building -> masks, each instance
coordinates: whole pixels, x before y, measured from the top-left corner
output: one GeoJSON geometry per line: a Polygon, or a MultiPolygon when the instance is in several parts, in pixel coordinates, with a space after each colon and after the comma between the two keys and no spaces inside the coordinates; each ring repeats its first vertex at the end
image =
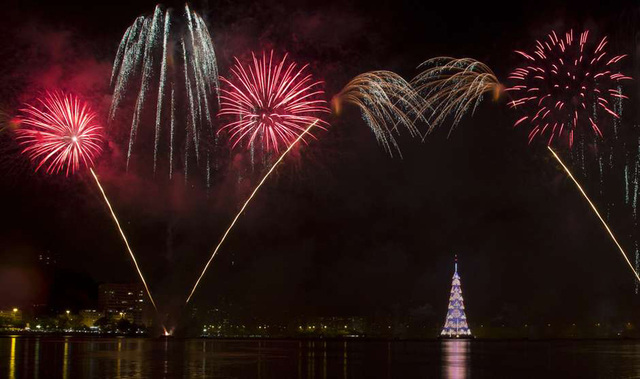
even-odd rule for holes
{"type": "Polygon", "coordinates": [[[55,254],[49,251],[45,251],[45,252],[39,254],[38,257],[38,263],[41,265],[54,267],[57,263],[57,258],[55,254]]]}
{"type": "Polygon", "coordinates": [[[136,283],[107,283],[99,285],[99,298],[98,296],[99,309],[106,318],[113,319],[126,319],[139,325],[143,324],[148,325],[149,321],[146,316],[147,310],[147,299],[143,285],[136,283]]]}
{"type": "Polygon", "coordinates": [[[458,269],[457,254],[455,258],[454,271],[450,295],[447,315],[445,320],[445,324],[440,334],[441,337],[446,338],[469,338],[473,336],[468,326],[467,319],[465,312],[464,301],[462,294],[460,277],[458,273],[458,269]]]}

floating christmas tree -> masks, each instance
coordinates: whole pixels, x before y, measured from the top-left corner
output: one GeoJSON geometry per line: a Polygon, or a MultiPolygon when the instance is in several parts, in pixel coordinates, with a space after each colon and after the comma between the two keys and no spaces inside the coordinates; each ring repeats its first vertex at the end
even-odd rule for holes
{"type": "Polygon", "coordinates": [[[460,277],[457,270],[457,254],[455,258],[454,274],[452,279],[452,283],[447,314],[444,327],[441,332],[441,337],[450,338],[471,337],[472,335],[467,323],[467,318],[464,309],[464,300],[462,296],[460,277]]]}

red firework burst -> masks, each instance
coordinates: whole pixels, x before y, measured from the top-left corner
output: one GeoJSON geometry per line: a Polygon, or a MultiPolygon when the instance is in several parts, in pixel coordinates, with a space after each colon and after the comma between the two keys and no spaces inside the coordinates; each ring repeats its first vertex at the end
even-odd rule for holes
{"type": "Polygon", "coordinates": [[[615,66],[627,55],[609,56],[606,50],[608,42],[606,35],[597,44],[590,41],[588,29],[580,34],[578,40],[574,40],[574,33],[572,29],[560,39],[553,31],[545,38],[537,41],[533,53],[514,51],[526,59],[525,64],[513,71],[508,78],[516,83],[507,89],[514,99],[510,103],[511,108],[522,108],[527,114],[517,120],[513,126],[526,122],[530,124],[529,143],[535,138],[545,138],[550,146],[554,139],[566,138],[570,148],[573,144],[574,132],[580,132],[581,127],[593,133],[598,137],[602,137],[601,121],[599,115],[620,118],[621,100],[628,98],[622,94],[620,82],[631,78],[622,74],[615,66]]]}
{"type": "Polygon", "coordinates": [[[38,106],[28,105],[20,111],[24,114],[19,118],[22,125],[16,132],[18,141],[23,147],[22,152],[37,164],[36,171],[45,165],[47,174],[57,173],[64,170],[66,175],[73,172],[82,166],[92,166],[95,158],[99,155],[104,138],[101,127],[95,122],[96,115],[90,109],[89,105],[73,95],[65,95],[61,93],[47,93],[42,99],[38,99],[38,106]]]}
{"type": "Polygon", "coordinates": [[[318,98],[325,92],[318,88],[321,82],[313,80],[312,76],[305,72],[307,65],[300,68],[294,63],[286,63],[287,54],[279,63],[274,62],[272,50],[268,58],[264,52],[259,59],[252,53],[253,65],[249,64],[246,68],[235,58],[236,64],[231,68],[232,80],[220,79],[228,88],[221,88],[221,106],[218,116],[234,116],[238,119],[225,125],[220,130],[228,130],[234,147],[246,139],[248,147],[257,139],[261,140],[267,150],[278,150],[283,146],[289,146],[312,123],[317,120],[319,128],[328,125],[317,117],[318,113],[330,112],[324,99],[318,98]]]}

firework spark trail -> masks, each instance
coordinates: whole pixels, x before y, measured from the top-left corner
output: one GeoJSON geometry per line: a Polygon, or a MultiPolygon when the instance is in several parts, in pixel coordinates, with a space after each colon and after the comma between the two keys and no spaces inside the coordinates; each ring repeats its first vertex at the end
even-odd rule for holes
{"type": "Polygon", "coordinates": [[[109,121],[113,120],[124,96],[125,91],[128,89],[130,82],[137,71],[142,54],[141,54],[143,43],[146,39],[146,35],[149,21],[146,17],[141,16],[136,19],[133,25],[129,28],[125,34],[129,34],[127,42],[123,37],[120,46],[124,46],[124,56],[120,62],[117,55],[113,66],[112,79],[116,78],[115,83],[111,83],[114,87],[112,102],[109,113],[109,121]],[[117,71],[117,77],[115,74],[117,71]]]}
{"type": "MultiPolygon", "coordinates": [[[[196,44],[197,39],[194,30],[194,21],[187,7],[187,12],[188,26],[191,38],[191,49],[193,52],[193,59],[191,60],[192,68],[194,73],[198,103],[198,111],[200,116],[203,114],[202,109],[204,109],[207,123],[212,128],[211,116],[209,110],[209,106],[206,94],[207,92],[202,73],[207,72],[206,63],[202,61],[201,53],[202,54],[201,45],[196,44]],[[199,70],[198,67],[202,67],[202,70],[199,70]]],[[[197,37],[202,37],[199,33],[197,37]]]]}
{"type": "Polygon", "coordinates": [[[218,108],[220,105],[219,91],[212,91],[220,88],[216,57],[212,40],[207,30],[204,20],[200,17],[195,17],[196,23],[196,29],[199,40],[203,42],[197,47],[202,50],[201,56],[203,57],[203,63],[204,77],[212,80],[212,86],[207,84],[207,89],[214,92],[217,97],[218,108]]]}
{"type": "Polygon", "coordinates": [[[425,118],[428,124],[428,130],[424,137],[445,121],[449,117],[453,117],[450,133],[470,110],[472,115],[486,94],[491,93],[495,101],[500,97],[504,89],[494,73],[486,64],[470,58],[435,57],[424,62],[417,68],[425,68],[410,82],[424,100],[422,111],[426,114],[425,118]]]}
{"type": "Polygon", "coordinates": [[[127,169],[129,166],[132,152],[138,129],[140,123],[145,102],[146,94],[149,88],[149,81],[148,79],[152,73],[154,60],[153,57],[153,52],[157,39],[158,24],[163,22],[159,19],[163,16],[159,6],[156,6],[149,31],[146,37],[143,50],[144,50],[142,65],[143,69],[138,97],[136,101],[133,119],[132,120],[129,143],[127,157],[127,169]]]}
{"type": "MultiPolygon", "coordinates": [[[[189,65],[187,64],[188,60],[186,53],[186,49],[184,41],[182,39],[181,44],[183,52],[183,58],[185,63],[184,68],[185,81],[187,93],[187,97],[189,104],[190,114],[191,118],[187,120],[187,130],[189,131],[189,124],[191,127],[190,134],[193,139],[195,150],[196,160],[199,161],[198,136],[196,126],[197,125],[196,120],[199,114],[194,102],[194,98],[190,79],[189,78],[188,69],[189,65]]],[[[187,148],[185,161],[188,161],[188,150],[187,148]]],[[[189,142],[189,132],[187,134],[187,145],[189,142]]]]}
{"type": "Polygon", "coordinates": [[[336,114],[340,115],[343,103],[348,103],[354,105],[360,109],[363,119],[374,134],[379,144],[392,156],[394,149],[402,157],[399,146],[394,136],[394,132],[399,133],[398,126],[404,126],[412,137],[421,135],[414,124],[415,119],[421,118],[422,100],[417,93],[408,82],[398,75],[389,71],[374,71],[361,74],[352,79],[332,100],[332,106],[336,114]]]}
{"type": "MultiPolygon", "coordinates": [[[[526,121],[531,127],[529,142],[536,138],[545,137],[549,146],[554,139],[566,138],[568,145],[572,147],[576,133],[584,129],[591,131],[594,136],[601,138],[603,134],[601,124],[597,116],[599,110],[618,120],[622,107],[620,101],[627,98],[622,92],[619,82],[632,79],[614,68],[626,55],[608,56],[605,48],[608,43],[607,36],[603,37],[597,45],[589,41],[589,30],[580,33],[579,40],[574,39],[574,33],[572,29],[561,38],[553,31],[541,40],[537,40],[533,53],[514,51],[525,59],[525,63],[516,69],[507,77],[515,83],[506,89],[514,98],[510,103],[511,107],[524,109],[526,114],[513,125],[516,126],[526,121]]],[[[617,125],[613,125],[616,132],[617,125]]]]}
{"type": "Polygon", "coordinates": [[[110,81],[110,85],[115,85],[114,80],[125,81],[124,76],[129,74],[128,69],[133,67],[131,61],[135,56],[135,50],[131,48],[137,43],[141,29],[144,25],[145,17],[139,16],[134,22],[126,31],[119,45],[114,62],[110,81]]]}
{"type": "Polygon", "coordinates": [[[125,55],[125,51],[131,40],[131,35],[135,33],[133,29],[138,23],[138,19],[136,19],[133,26],[129,27],[125,32],[122,39],[117,51],[112,68],[112,72],[110,80],[110,85],[113,85],[115,77],[118,71],[117,69],[121,63],[124,56],[125,55]]]}
{"type": "Polygon", "coordinates": [[[157,99],[156,112],[155,134],[154,145],[154,166],[153,171],[156,173],[158,153],[158,148],[160,137],[163,97],[166,84],[167,68],[167,45],[170,28],[170,16],[168,10],[165,13],[163,36],[163,46],[161,67],[160,74],[160,79],[157,99]]]}
{"type": "Polygon", "coordinates": [[[263,52],[261,59],[252,53],[253,65],[249,64],[246,69],[236,57],[236,64],[231,68],[232,79],[221,78],[226,88],[221,89],[221,106],[218,116],[234,116],[236,120],[221,127],[220,131],[228,130],[233,147],[246,141],[247,148],[260,139],[266,151],[279,151],[281,147],[290,145],[311,122],[317,122],[319,128],[324,129],[327,123],[317,118],[318,113],[330,113],[325,100],[317,98],[325,93],[317,88],[322,82],[313,80],[312,75],[304,73],[308,64],[298,69],[296,63],[287,63],[287,54],[279,63],[274,62],[273,51],[268,55],[263,52]]]}
{"type": "Polygon", "coordinates": [[[297,137],[280,156],[275,162],[270,169],[254,189],[232,221],[219,242],[205,266],[189,295],[186,301],[187,304],[192,297],[200,282],[218,251],[233,227],[250,202],[267,179],[284,158],[292,149],[297,144],[303,139],[304,135],[308,133],[319,122],[317,118],[297,137]]]}
{"type": "Polygon", "coordinates": [[[560,164],[568,175],[572,180],[579,190],[583,196],[587,201],[593,210],[618,248],[621,254],[634,274],[638,281],[640,281],[640,277],[632,264],[626,254],[622,247],[605,221],[598,211],[594,204],[587,195],[579,183],[572,174],[568,168],[559,157],[553,149],[549,145],[547,147],[554,157],[560,164]]]}
{"type": "Polygon", "coordinates": [[[156,311],[158,311],[155,301],[154,301],[150,290],[136,260],[135,256],[121,227],[117,217],[96,174],[92,168],[90,168],[90,171],[95,180],[96,183],[99,188],[102,195],[108,207],[112,217],[126,246],[126,247],[135,266],[137,272],[145,288],[150,300],[156,311]]]}
{"type": "Polygon", "coordinates": [[[625,203],[628,204],[630,199],[629,194],[629,168],[628,164],[625,164],[624,169],[624,177],[625,203]]]}
{"type": "Polygon", "coordinates": [[[637,214],[637,202],[639,187],[639,181],[638,176],[640,173],[640,162],[636,161],[635,168],[634,188],[634,192],[632,204],[634,218],[637,214]]]}
{"type": "Polygon", "coordinates": [[[171,117],[170,124],[170,143],[169,148],[170,146],[169,161],[169,177],[171,180],[173,173],[173,166],[174,144],[175,120],[175,92],[172,85],[171,92],[171,108],[170,113],[171,111],[170,119],[171,117]]]}
{"type": "MultiPolygon", "coordinates": [[[[135,103],[132,114],[127,153],[127,168],[135,155],[136,138],[147,125],[154,124],[153,143],[154,148],[153,169],[154,175],[162,159],[160,146],[163,140],[169,144],[169,178],[173,176],[176,164],[174,152],[187,148],[195,151],[185,151],[185,159],[194,156],[199,165],[203,149],[206,157],[211,157],[201,128],[206,128],[207,134],[213,137],[212,113],[215,101],[209,101],[217,95],[219,87],[217,64],[212,40],[203,19],[186,4],[181,15],[170,9],[164,11],[157,5],[152,16],[140,16],[125,32],[115,57],[112,76],[113,97],[108,120],[113,121],[119,112],[124,112],[126,108],[122,106],[128,93],[135,91],[135,103]],[[172,108],[170,122],[165,115],[170,91],[175,92],[174,106],[185,111],[177,112],[172,108]],[[149,109],[154,108],[154,121],[150,123],[149,109]],[[169,122],[174,123],[169,131],[169,122]]],[[[189,163],[184,161],[185,169],[189,163]]]]}
{"type": "MultiPolygon", "coordinates": [[[[640,270],[640,250],[638,245],[638,241],[636,239],[635,244],[635,268],[636,272],[640,270]]],[[[635,291],[636,294],[638,294],[640,287],[639,282],[636,282],[635,291]]]]}

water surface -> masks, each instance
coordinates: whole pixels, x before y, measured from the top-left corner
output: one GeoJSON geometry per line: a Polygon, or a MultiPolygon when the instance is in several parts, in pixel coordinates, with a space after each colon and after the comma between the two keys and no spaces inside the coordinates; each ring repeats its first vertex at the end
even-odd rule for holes
{"type": "Polygon", "coordinates": [[[316,378],[575,378],[640,378],[640,341],[400,341],[246,340],[115,338],[45,337],[6,336],[0,338],[0,377],[15,378],[316,378]]]}

